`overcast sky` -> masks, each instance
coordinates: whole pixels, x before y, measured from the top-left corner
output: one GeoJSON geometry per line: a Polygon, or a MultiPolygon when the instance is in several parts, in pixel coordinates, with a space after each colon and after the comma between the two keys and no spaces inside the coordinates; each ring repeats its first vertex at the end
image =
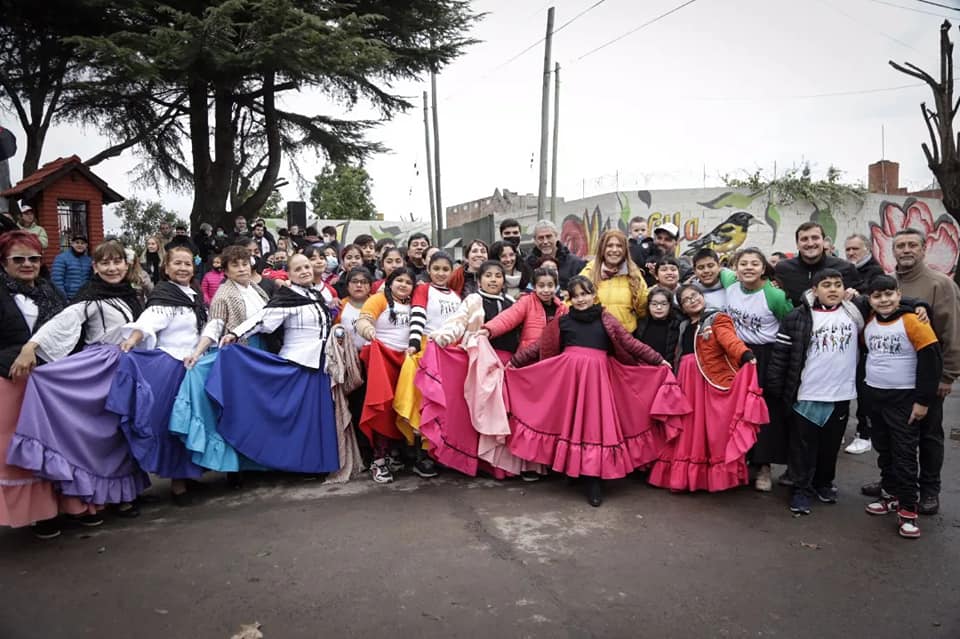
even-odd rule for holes
{"type": "MultiPolygon", "coordinates": [[[[809,161],[820,175],[832,164],[844,170],[848,181],[866,180],[866,165],[881,158],[881,127],[885,128],[886,158],[901,162],[901,185],[921,189],[932,180],[919,144],[928,139],[918,103],[932,100],[928,86],[885,90],[918,82],[889,68],[887,60],[908,61],[938,75],[939,26],[945,16],[960,24],[960,12],[910,0],[700,0],[594,53],[588,52],[683,3],[679,0],[605,0],[554,35],[554,60],[561,65],[559,195],[568,199],[615,190],[615,176],[619,171],[621,188],[659,189],[722,185],[719,175],[745,170],[783,168],[809,161]]],[[[538,182],[539,125],[543,55],[542,43],[510,63],[503,64],[544,35],[547,6],[555,6],[558,28],[597,0],[560,0],[542,5],[538,0],[486,0],[473,3],[477,11],[489,13],[472,35],[483,41],[443,71],[438,80],[443,201],[446,206],[490,195],[496,187],[536,193],[538,182]]],[[[374,136],[393,150],[366,162],[374,182],[374,203],[387,219],[428,218],[422,109],[416,108],[375,130],[374,136]]],[[[127,175],[138,159],[130,152],[94,168],[122,195],[159,199],[186,215],[190,208],[190,194],[139,190],[127,175]]],[[[106,144],[95,132],[55,126],[49,134],[42,161],[73,153],[87,158],[106,144]]],[[[395,87],[419,105],[429,81],[395,87]]],[[[321,95],[304,93],[286,101],[314,109],[325,102],[321,95]]],[[[298,162],[305,175],[317,175],[323,162],[307,156],[298,162]]],[[[361,107],[350,113],[330,107],[339,117],[371,117],[374,113],[361,107]]],[[[293,184],[282,190],[285,199],[307,199],[293,184]]],[[[10,163],[13,181],[19,179],[22,152],[10,163]]],[[[23,140],[13,117],[3,119],[23,140]]],[[[960,7],[958,0],[941,0],[942,4],[960,7]]],[[[953,41],[960,41],[960,29],[952,28],[953,41]]]]}

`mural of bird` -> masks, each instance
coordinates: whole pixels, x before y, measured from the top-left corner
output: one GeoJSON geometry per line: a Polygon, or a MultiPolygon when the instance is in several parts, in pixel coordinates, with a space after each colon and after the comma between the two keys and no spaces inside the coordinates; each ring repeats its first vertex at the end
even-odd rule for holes
{"type": "Polygon", "coordinates": [[[689,244],[683,255],[692,256],[699,250],[703,248],[710,248],[722,255],[734,252],[743,245],[747,237],[750,225],[763,224],[763,222],[757,219],[751,214],[745,211],[740,211],[734,213],[708,233],[689,244]]]}

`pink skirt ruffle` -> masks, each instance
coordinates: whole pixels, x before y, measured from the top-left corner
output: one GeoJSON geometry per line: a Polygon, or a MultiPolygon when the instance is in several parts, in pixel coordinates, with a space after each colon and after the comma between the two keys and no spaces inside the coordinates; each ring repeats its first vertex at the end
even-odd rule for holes
{"type": "Polygon", "coordinates": [[[660,449],[679,433],[680,417],[690,410],[669,369],[665,367],[621,365],[600,350],[569,346],[560,355],[521,369],[506,369],[506,379],[513,431],[510,443],[511,452],[522,459],[548,465],[554,470],[572,477],[583,475],[612,479],[623,477],[634,470],[648,466],[659,457],[660,449]]]}
{"type": "Polygon", "coordinates": [[[724,391],[709,385],[700,373],[694,355],[685,355],[681,361],[679,375],[680,384],[687,398],[693,403],[694,412],[684,417],[680,435],[666,446],[650,472],[649,482],[654,485],[676,491],[703,491],[718,492],[749,483],[745,455],[755,442],[761,425],[770,420],[757,379],[756,366],[744,365],[736,376],[730,390],[724,391]]]}

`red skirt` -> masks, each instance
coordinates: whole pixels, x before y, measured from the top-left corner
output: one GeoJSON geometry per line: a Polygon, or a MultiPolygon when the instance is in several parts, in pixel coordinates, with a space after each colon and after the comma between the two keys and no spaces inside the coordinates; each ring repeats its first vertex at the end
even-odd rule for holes
{"type": "Polygon", "coordinates": [[[364,362],[367,373],[367,387],[359,427],[371,443],[374,441],[374,433],[393,440],[402,440],[403,436],[396,426],[397,415],[393,408],[393,403],[396,385],[405,357],[405,352],[394,350],[375,340],[361,350],[360,359],[364,362]]]}
{"type": "Polygon", "coordinates": [[[580,347],[567,347],[560,355],[521,369],[507,369],[506,376],[513,433],[510,444],[511,451],[522,459],[548,465],[556,471],[575,478],[582,475],[613,479],[622,477],[636,469],[647,467],[659,457],[662,448],[679,433],[681,416],[691,411],[670,370],[663,366],[625,366],[608,357],[604,351],[580,347]]]}
{"type": "Polygon", "coordinates": [[[730,390],[724,391],[709,385],[699,370],[693,354],[682,357],[679,373],[680,384],[686,396],[693,404],[694,412],[684,417],[681,434],[665,448],[650,473],[649,483],[676,491],[721,491],[749,483],[745,455],[755,442],[761,425],[769,420],[767,409],[758,383],[756,366],[750,365],[743,366],[736,376],[730,390]]]}

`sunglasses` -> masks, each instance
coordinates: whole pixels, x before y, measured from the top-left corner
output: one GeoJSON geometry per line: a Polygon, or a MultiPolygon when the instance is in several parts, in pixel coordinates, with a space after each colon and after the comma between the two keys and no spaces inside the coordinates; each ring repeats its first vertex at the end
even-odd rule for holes
{"type": "Polygon", "coordinates": [[[21,265],[27,262],[34,264],[39,264],[42,260],[42,256],[38,255],[32,255],[30,256],[12,256],[8,257],[8,260],[13,262],[14,264],[21,265]]]}

